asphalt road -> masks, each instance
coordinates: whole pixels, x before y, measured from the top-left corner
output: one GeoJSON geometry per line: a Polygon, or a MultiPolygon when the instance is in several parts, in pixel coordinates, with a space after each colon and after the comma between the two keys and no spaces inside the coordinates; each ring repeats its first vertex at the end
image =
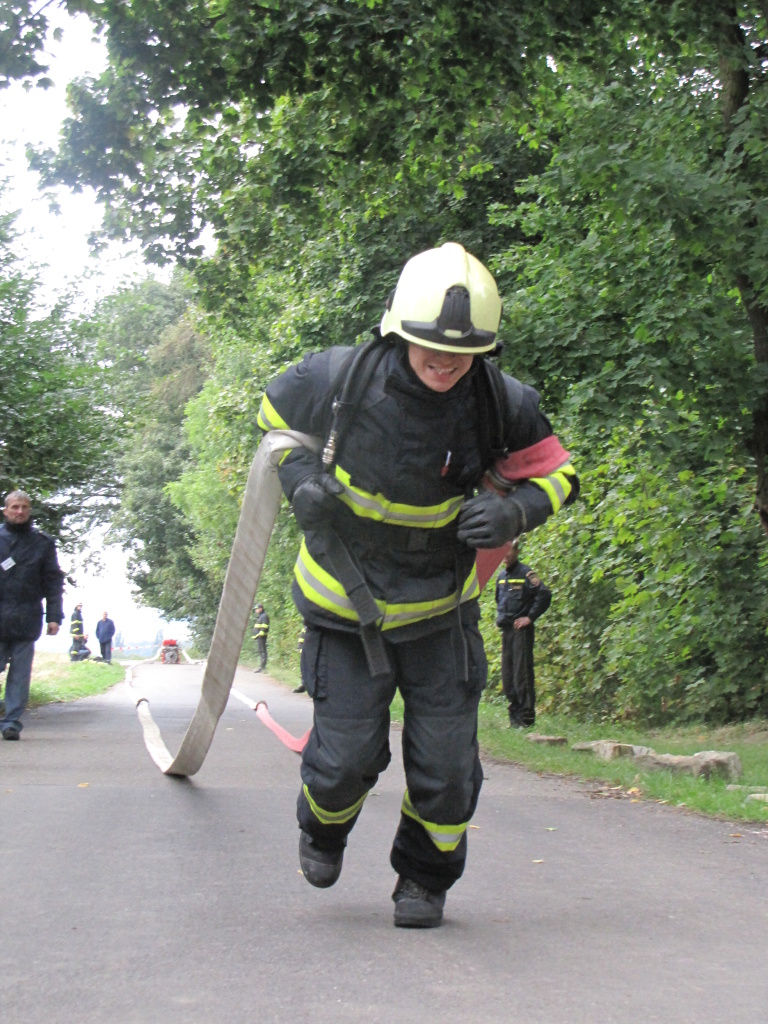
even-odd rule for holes
{"type": "MultiPolygon", "coordinates": [[[[711,821],[663,806],[602,797],[592,788],[491,763],[472,828],[467,875],[449,892],[443,928],[424,931],[394,929],[390,896],[395,878],[387,860],[403,790],[397,731],[392,731],[393,763],[370,796],[349,844],[341,879],[332,890],[313,890],[298,871],[295,811],[299,762],[243,704],[231,698],[204,766],[192,780],[165,778],[149,758],[128,687],[121,684],[105,696],[29,711],[21,743],[0,742],[0,1017],[8,1024],[266,1024],[417,1024],[450,1022],[534,1024],[757,1023],[768,1020],[768,829],[711,821]]],[[[169,749],[175,752],[197,702],[202,671],[195,666],[141,667],[140,680],[169,749]]],[[[273,716],[297,736],[311,721],[311,702],[243,669],[234,685],[253,699],[266,699],[273,716]]]]}

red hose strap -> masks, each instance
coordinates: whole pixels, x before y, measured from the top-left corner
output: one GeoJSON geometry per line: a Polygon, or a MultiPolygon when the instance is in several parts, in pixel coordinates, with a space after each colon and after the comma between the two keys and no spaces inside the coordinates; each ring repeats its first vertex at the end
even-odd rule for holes
{"type": "Polygon", "coordinates": [[[306,745],[312,729],[307,731],[303,737],[299,738],[295,737],[273,719],[268,710],[267,704],[263,701],[258,701],[254,710],[257,716],[288,748],[297,753],[301,753],[306,745]]]}

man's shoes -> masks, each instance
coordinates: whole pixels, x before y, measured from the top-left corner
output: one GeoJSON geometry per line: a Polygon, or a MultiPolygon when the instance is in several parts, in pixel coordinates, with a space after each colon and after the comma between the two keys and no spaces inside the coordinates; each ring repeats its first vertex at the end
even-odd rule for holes
{"type": "Polygon", "coordinates": [[[20,730],[12,726],[8,726],[3,729],[2,732],[3,739],[8,741],[19,740],[20,738],[20,730]]]}
{"type": "Polygon", "coordinates": [[[301,830],[299,846],[299,858],[302,871],[307,881],[315,887],[324,888],[332,886],[338,879],[341,874],[344,851],[344,847],[332,850],[323,850],[316,846],[314,840],[305,832],[301,830]]]}
{"type": "Polygon", "coordinates": [[[293,689],[292,693],[302,693],[306,692],[306,687],[302,684],[293,689]]]}
{"type": "Polygon", "coordinates": [[[395,927],[424,928],[437,927],[442,923],[443,911],[446,895],[445,891],[437,893],[431,892],[414,880],[399,876],[392,898],[395,902],[394,923],[395,927]]]}

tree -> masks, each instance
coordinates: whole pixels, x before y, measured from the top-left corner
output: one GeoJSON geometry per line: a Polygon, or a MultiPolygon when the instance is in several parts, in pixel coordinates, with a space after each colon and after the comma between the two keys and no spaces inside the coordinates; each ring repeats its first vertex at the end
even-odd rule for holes
{"type": "MultiPolygon", "coordinates": [[[[86,11],[107,29],[112,64],[101,79],[72,87],[73,112],[60,153],[39,159],[51,181],[94,185],[107,205],[106,231],[120,238],[132,233],[144,239],[151,259],[196,255],[199,230],[206,220],[216,225],[225,279],[247,282],[258,253],[269,247],[276,262],[297,232],[320,236],[352,206],[364,206],[369,219],[402,218],[403,200],[420,198],[429,185],[439,196],[463,198],[468,179],[492,179],[500,166],[477,142],[494,119],[550,158],[551,176],[559,175],[579,141],[565,88],[576,89],[602,129],[571,160],[585,198],[597,187],[602,213],[619,232],[626,208],[642,209],[642,189],[650,189],[651,214],[668,211],[675,243],[737,290],[752,337],[752,356],[764,379],[768,364],[768,275],[765,269],[765,156],[767,12],[758,0],[714,0],[703,9],[692,0],[662,5],[625,0],[606,9],[594,0],[529,2],[501,7],[485,2],[380,3],[352,0],[333,5],[284,4],[259,8],[240,0],[211,4],[71,3],[69,9],[86,11]],[[651,136],[667,135],[654,154],[643,143],[649,127],[651,136]],[[397,179],[415,179],[422,188],[389,187],[393,170],[397,179]],[[532,97],[550,94],[555,105],[548,111],[532,97]],[[529,128],[543,111],[548,132],[529,128]],[[672,120],[678,110],[684,117],[678,131],[672,120]]],[[[756,480],[756,507],[768,530],[768,395],[763,387],[749,397],[752,421],[749,442],[756,480]]],[[[500,236],[485,230],[480,257],[493,256],[500,236]]],[[[514,219],[498,218],[497,229],[515,225],[514,219]]]]}
{"type": "MultiPolygon", "coordinates": [[[[767,567],[757,540],[766,511],[768,265],[765,250],[768,12],[759,0],[659,3],[540,0],[500,6],[484,2],[346,0],[335,4],[167,3],[68,3],[69,10],[87,10],[108,33],[111,66],[99,80],[75,83],[62,147],[36,159],[48,180],[95,186],[106,206],[106,234],[143,238],[150,259],[196,260],[202,226],[212,224],[219,242],[216,256],[195,266],[214,344],[211,377],[189,406],[183,469],[168,492],[191,537],[187,551],[208,578],[221,580],[244,474],[257,440],[253,423],[260,392],[270,376],[307,349],[356,338],[379,317],[382,301],[407,255],[450,238],[461,241],[493,267],[505,296],[505,367],[537,386],[581,463],[585,497],[537,541],[536,561],[552,580],[562,566],[562,626],[547,651],[560,672],[550,691],[582,713],[646,716],[713,714],[722,719],[760,711],[766,651],[761,600],[730,601],[726,639],[716,632],[731,564],[756,591],[767,567]],[[751,480],[761,516],[748,519],[751,480]]],[[[287,516],[273,543],[277,582],[295,538],[287,516]]]]}
{"type": "Polygon", "coordinates": [[[149,279],[106,299],[96,311],[96,332],[102,361],[108,368],[109,396],[124,425],[124,445],[116,467],[121,481],[121,505],[113,517],[112,534],[129,554],[128,573],[146,605],[161,609],[167,617],[189,620],[197,629],[209,629],[218,603],[218,593],[211,593],[209,580],[189,555],[195,534],[169,497],[169,488],[187,468],[189,453],[183,426],[186,405],[201,389],[210,359],[208,345],[194,325],[193,293],[184,275],[177,275],[168,285],[149,279]]]}
{"type": "Polygon", "coordinates": [[[119,427],[102,400],[103,374],[91,360],[94,354],[86,321],[71,316],[63,298],[47,313],[42,313],[36,305],[37,278],[21,270],[13,249],[13,215],[0,216],[0,486],[3,494],[14,488],[26,489],[33,497],[37,520],[67,546],[73,545],[84,521],[105,520],[117,497],[117,489],[111,465],[119,427]]]}

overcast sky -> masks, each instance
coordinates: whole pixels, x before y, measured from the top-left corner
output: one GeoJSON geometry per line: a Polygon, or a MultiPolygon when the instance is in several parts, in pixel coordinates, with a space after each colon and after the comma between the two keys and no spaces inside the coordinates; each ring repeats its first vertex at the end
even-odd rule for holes
{"type": "Polygon", "coordinates": [[[65,189],[56,189],[56,197],[61,209],[61,215],[50,213],[48,200],[38,190],[38,176],[28,170],[25,149],[27,145],[55,148],[61,124],[66,115],[66,84],[73,79],[88,74],[98,74],[106,62],[103,47],[94,40],[91,24],[84,16],[70,18],[53,8],[52,16],[63,26],[63,39],[57,43],[49,35],[48,54],[54,87],[46,90],[35,88],[25,91],[18,83],[0,92],[0,158],[4,176],[10,179],[10,190],[2,199],[3,209],[20,211],[16,226],[22,235],[17,250],[42,267],[40,275],[47,298],[74,281],[85,298],[91,301],[114,290],[121,282],[147,274],[138,251],[114,244],[96,263],[90,256],[86,238],[100,224],[100,211],[90,190],[76,196],[65,189]]]}
{"type": "MultiPolygon", "coordinates": [[[[100,211],[90,191],[75,196],[64,189],[56,190],[61,215],[52,215],[46,199],[39,193],[37,176],[28,170],[25,152],[26,145],[54,147],[66,112],[65,92],[67,83],[78,76],[98,74],[105,64],[104,49],[92,39],[93,29],[84,15],[73,19],[50,6],[51,16],[65,31],[59,44],[49,38],[48,53],[54,88],[24,90],[18,84],[0,92],[0,177],[9,178],[9,190],[0,201],[3,211],[20,210],[15,229],[22,234],[13,251],[38,267],[46,302],[70,284],[76,284],[86,306],[130,280],[147,275],[138,251],[114,245],[95,262],[88,252],[87,237],[100,223],[100,211]]],[[[84,572],[70,557],[61,555],[62,567],[77,580],[77,589],[65,588],[65,623],[60,636],[40,639],[39,650],[64,651],[68,648],[69,618],[76,602],[82,601],[85,630],[94,637],[96,623],[106,609],[127,641],[152,640],[160,627],[167,638],[184,639],[187,629],[179,624],[164,624],[158,612],[137,606],[125,574],[125,558],[119,549],[99,547],[106,569],[99,575],[84,572]]]]}

